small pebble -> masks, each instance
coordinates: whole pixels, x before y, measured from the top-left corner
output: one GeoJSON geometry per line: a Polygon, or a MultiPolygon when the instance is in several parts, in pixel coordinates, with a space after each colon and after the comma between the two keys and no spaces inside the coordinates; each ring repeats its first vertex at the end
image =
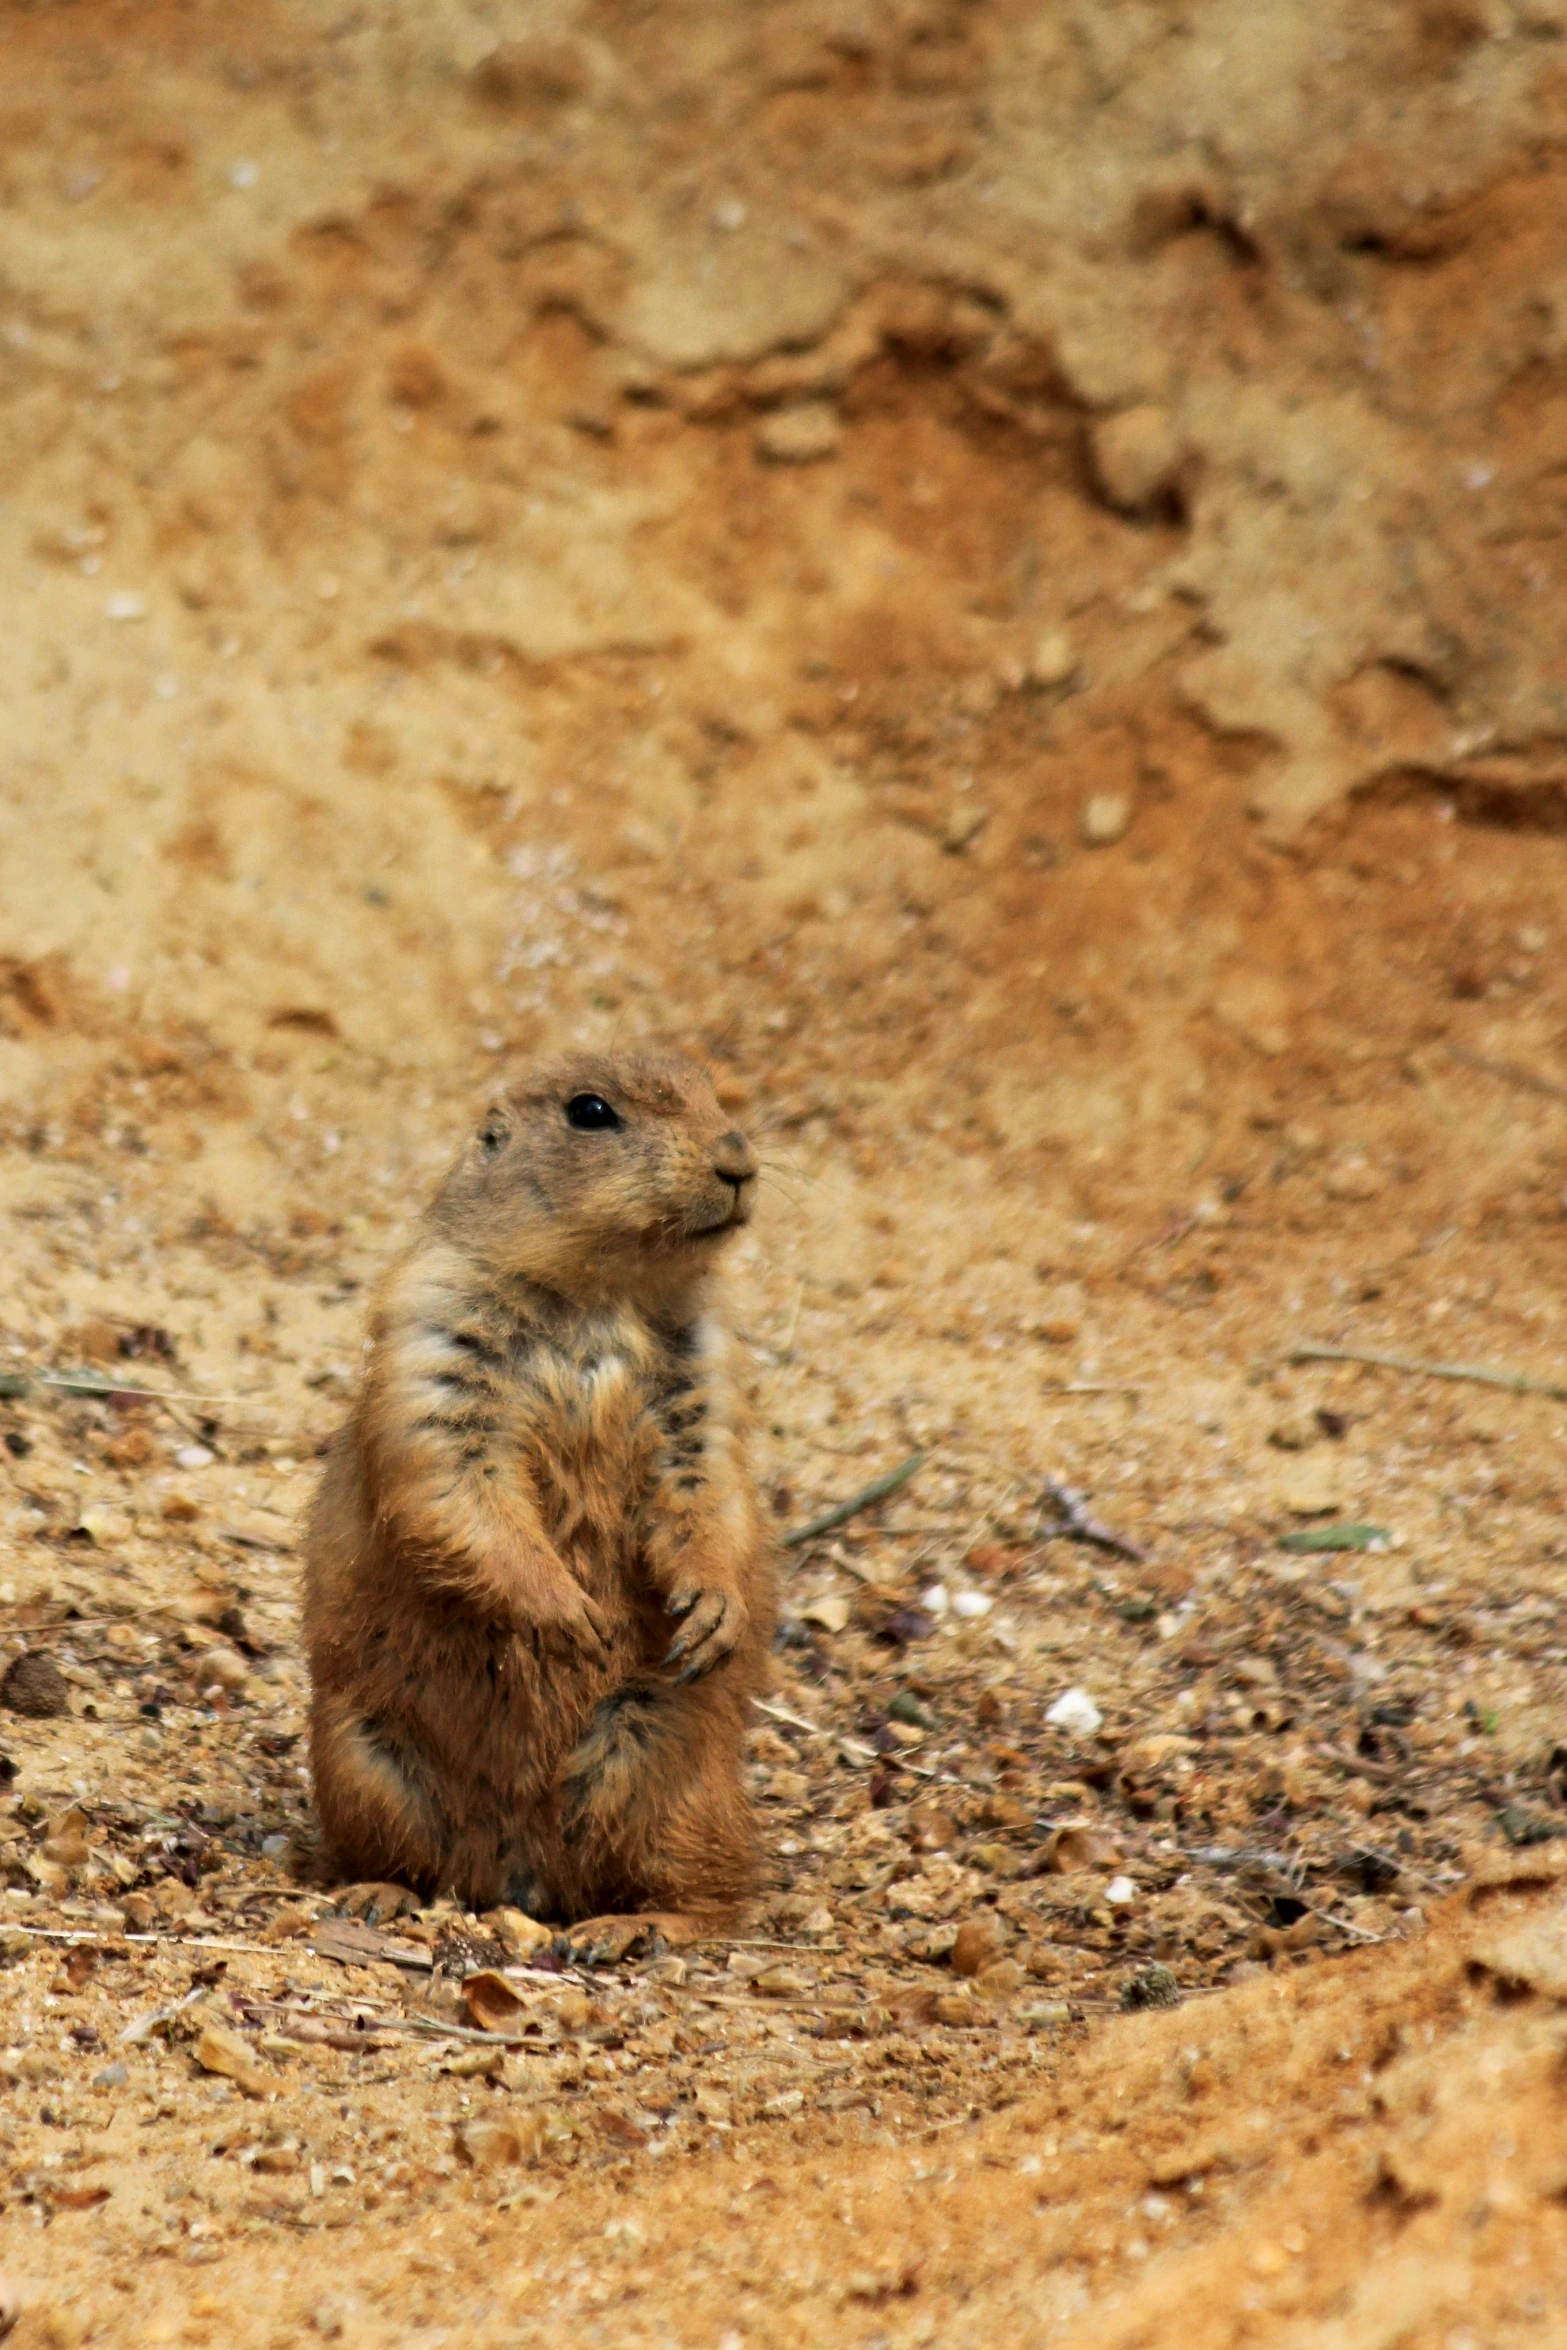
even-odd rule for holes
{"type": "Polygon", "coordinates": [[[1094,471],[1107,501],[1121,512],[1137,515],[1147,513],[1175,490],[1183,457],[1182,445],[1167,411],[1152,403],[1144,403],[1102,420],[1094,429],[1091,440],[1094,471]]]}
{"type": "Polygon", "coordinates": [[[1118,1875],[1111,1880],[1105,1889],[1104,1898],[1111,1907],[1124,1907],[1134,1902],[1137,1890],[1134,1881],[1125,1875],[1118,1875]]]}
{"type": "Polygon", "coordinates": [[[185,1471],[194,1471],[210,1466],[216,1457],[208,1447],[193,1444],[180,1448],[174,1455],[176,1466],[185,1471]]]}
{"type": "Polygon", "coordinates": [[[1045,1718],[1048,1725],[1072,1735],[1092,1735],[1102,1727],[1104,1716],[1088,1693],[1080,1688],[1072,1688],[1063,1693],[1047,1712],[1045,1718]]]}
{"type": "Polygon", "coordinates": [[[959,1591],[952,1596],[952,1611],[961,1618],[971,1620],[981,1618],[990,1612],[994,1603],[989,1595],[974,1591],[959,1591]]]}
{"type": "Polygon", "coordinates": [[[940,1619],[948,1614],[951,1602],[947,1586],[939,1583],[930,1586],[921,1593],[920,1606],[928,1615],[940,1619]]]}
{"type": "Polygon", "coordinates": [[[1330,1455],[1325,1454],[1303,1462],[1283,1479],[1280,1489],[1280,1502],[1290,1514],[1301,1517],[1330,1515],[1339,1508],[1343,1497],[1343,1487],[1338,1465],[1330,1455]]]}
{"type": "Polygon", "coordinates": [[[1054,690],[1068,683],[1077,673],[1078,657],[1070,636],[1063,630],[1054,630],[1042,636],[1034,649],[1028,665],[1028,677],[1034,685],[1044,690],[1054,690]]]}
{"type": "Polygon", "coordinates": [[[219,1645],[205,1651],[200,1661],[201,1676],[204,1686],[214,1683],[227,1690],[233,1691],[243,1688],[250,1676],[250,1669],[245,1659],[234,1649],[219,1645]]]}
{"type": "Polygon", "coordinates": [[[1095,847],[1114,845],[1124,837],[1130,826],[1133,811],[1130,798],[1122,793],[1106,792],[1091,795],[1082,805],[1079,823],[1080,836],[1085,845],[1095,847]]]}
{"type": "Polygon", "coordinates": [[[835,410],[826,402],[814,402],[777,411],[764,419],[756,430],[755,446],[759,455],[773,464],[807,464],[831,458],[838,452],[842,437],[841,423],[835,410]]]}
{"type": "Polygon", "coordinates": [[[990,1912],[983,1912],[963,1922],[959,1928],[950,1953],[950,1964],[954,1973],[963,1977],[975,1977],[1000,1956],[1005,1940],[1005,1932],[999,1918],[990,1912]]]}
{"type": "Polygon", "coordinates": [[[966,853],[981,833],[988,819],[988,810],[970,799],[955,801],[947,816],[943,831],[943,846],[950,854],[959,855],[966,853]]]}

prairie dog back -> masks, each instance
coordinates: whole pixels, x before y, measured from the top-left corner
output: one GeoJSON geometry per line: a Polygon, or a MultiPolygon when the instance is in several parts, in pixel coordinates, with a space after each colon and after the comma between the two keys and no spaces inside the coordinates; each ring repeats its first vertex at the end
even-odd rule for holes
{"type": "Polygon", "coordinates": [[[330,1460],[310,1525],[305,1600],[317,1806],[342,1871],[568,1920],[607,1909],[729,1916],[755,1881],[755,1838],[740,1768],[748,1703],[763,1684],[775,1608],[717,1267],[724,1245],[750,1218],[756,1162],[698,1066],[671,1054],[581,1055],[533,1074],[489,1106],[378,1295],[363,1386],[330,1460]]]}

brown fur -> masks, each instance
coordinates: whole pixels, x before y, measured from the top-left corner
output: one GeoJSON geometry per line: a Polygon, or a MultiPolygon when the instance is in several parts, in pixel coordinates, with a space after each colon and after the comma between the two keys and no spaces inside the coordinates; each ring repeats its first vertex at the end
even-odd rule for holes
{"type": "Polygon", "coordinates": [[[762,1687],[776,1600],[747,1463],[744,1418],[712,1270],[718,1250],[749,1213],[755,1163],[698,1067],[670,1055],[584,1056],[531,1077],[494,1105],[423,1218],[415,1243],[382,1285],[361,1393],[330,1458],[310,1524],[304,1617],[312,1686],[311,1750],[320,1819],[336,1862],[350,1877],[394,1879],[483,1908],[507,1900],[548,1919],[652,1908],[728,1917],[756,1879],[756,1835],[741,1775],[749,1700],[762,1687]],[[575,1131],[564,1106],[580,1094],[601,1096],[624,1122],[617,1131],[575,1131]]]}

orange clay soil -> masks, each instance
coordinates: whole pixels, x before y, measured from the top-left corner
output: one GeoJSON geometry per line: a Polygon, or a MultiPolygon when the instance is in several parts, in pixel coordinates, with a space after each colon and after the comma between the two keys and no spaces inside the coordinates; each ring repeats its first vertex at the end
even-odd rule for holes
{"type": "Polygon", "coordinates": [[[79,5],[0,8],[0,1671],[0,2264],[21,2290],[17,2344],[373,2345],[1268,2344],[1467,2350],[1552,2339],[1564,2274],[1563,1531],[1564,762],[1559,602],[1562,11],[1222,2],[1206,11],[1009,4],[79,5]],[[344,1919],[320,1878],[302,1752],[297,1527],[358,1366],[367,1296],[489,1085],[539,1053],[662,1035],[704,1054],[764,1161],[760,1210],[733,1263],[770,1520],[795,1529],[918,1451],[924,1463],[891,1497],[784,1555],[784,1626],[750,1744],[768,1879],[746,1932],[689,1949],[585,1947],[447,1908],[344,1919]],[[1296,1352],[1309,1346],[1526,1374],[1530,1392],[1296,1352]],[[1355,1550],[1280,1547],[1334,1524],[1374,1529],[1355,1550]]]}

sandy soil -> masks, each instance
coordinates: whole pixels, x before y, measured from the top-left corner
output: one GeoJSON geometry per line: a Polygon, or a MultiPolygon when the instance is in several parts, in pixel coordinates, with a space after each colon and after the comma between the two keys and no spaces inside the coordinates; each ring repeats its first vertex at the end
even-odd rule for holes
{"type": "Polygon", "coordinates": [[[132,2343],[1167,2344],[1488,2350],[1558,2329],[1567,2217],[1562,1303],[1564,690],[1552,592],[1560,559],[1563,11],[1550,0],[1468,7],[877,5],[79,5],[0,8],[0,692],[0,1197],[8,1243],[0,1292],[0,2047],[4,2265],[21,2283],[20,2344],[132,2343]],[[297,1518],[355,1370],[366,1293],[486,1087],[541,1046],[649,1034],[704,1051],[765,1152],[768,1202],[735,1267],[773,1513],[789,1529],[919,1451],[896,1496],[785,1558],[786,1627],[753,1753],[773,1876],[735,1943],[610,1961],[445,1911],[345,1925],[314,1873],[294,1606],[297,1518]],[[1524,1373],[1536,1393],[1315,1357],[1311,1347],[1524,1373]],[[1379,1528],[1368,1549],[1281,1548],[1332,1525],[1379,1528]],[[1080,1539],[1052,1477],[1116,1543],[1080,1539]]]}

